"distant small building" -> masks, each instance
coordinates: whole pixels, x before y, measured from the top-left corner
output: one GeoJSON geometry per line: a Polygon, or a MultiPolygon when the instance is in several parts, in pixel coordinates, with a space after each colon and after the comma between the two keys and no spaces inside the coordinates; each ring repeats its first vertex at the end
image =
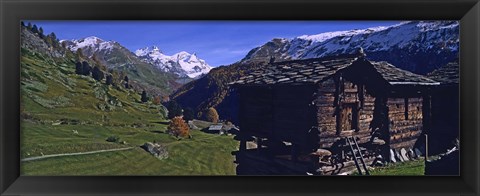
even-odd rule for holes
{"type": "Polygon", "coordinates": [[[190,129],[200,129],[195,125],[193,120],[189,120],[188,123],[190,129]]]}
{"type": "Polygon", "coordinates": [[[363,54],[355,54],[321,58],[270,63],[262,70],[258,70],[243,77],[231,84],[239,95],[239,111],[240,133],[235,138],[240,140],[240,150],[236,152],[237,174],[267,174],[295,174],[318,173],[319,169],[315,165],[319,160],[309,156],[321,149],[326,149],[332,152],[334,156],[343,156],[343,151],[337,151],[336,146],[341,146],[346,137],[356,137],[360,146],[371,147],[371,153],[377,153],[389,158],[390,150],[412,149],[422,133],[424,121],[424,114],[430,114],[430,106],[428,97],[431,87],[440,84],[431,79],[398,68],[386,62],[375,62],[367,60],[363,54]],[[246,141],[257,140],[259,149],[246,149],[246,141]],[[373,148],[373,141],[383,140],[380,145],[373,148]]]}
{"type": "Polygon", "coordinates": [[[428,133],[429,143],[429,153],[434,154],[445,153],[447,149],[451,149],[459,135],[459,80],[459,66],[458,62],[451,62],[428,74],[427,77],[440,82],[440,85],[432,89],[431,98],[432,109],[431,112],[431,123],[432,127],[430,132],[428,133]]]}
{"type": "Polygon", "coordinates": [[[212,133],[215,133],[213,132],[221,134],[223,133],[223,123],[216,123],[218,124],[213,124],[209,126],[208,131],[212,133]]]}
{"type": "Polygon", "coordinates": [[[211,133],[226,134],[230,133],[233,134],[237,134],[239,130],[240,129],[233,124],[229,123],[215,123],[217,124],[212,124],[208,127],[207,131],[211,133]]]}

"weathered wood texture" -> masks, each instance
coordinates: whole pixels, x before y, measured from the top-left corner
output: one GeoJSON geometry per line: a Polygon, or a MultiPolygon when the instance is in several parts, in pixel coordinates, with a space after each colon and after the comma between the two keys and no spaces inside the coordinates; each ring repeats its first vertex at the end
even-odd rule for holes
{"type": "Polygon", "coordinates": [[[365,88],[361,88],[364,92],[363,108],[358,91],[359,87],[348,81],[344,81],[344,86],[343,99],[341,100],[341,104],[353,104],[358,107],[358,130],[352,131],[348,127],[342,126],[342,131],[337,132],[337,117],[335,113],[334,100],[335,102],[335,83],[333,79],[328,79],[318,85],[317,98],[316,96],[315,104],[317,108],[317,121],[320,132],[320,147],[324,148],[328,148],[335,142],[346,136],[355,136],[359,137],[361,142],[365,142],[369,140],[370,136],[370,132],[369,127],[373,117],[374,102],[375,98],[365,92],[365,88]]]}
{"type": "Polygon", "coordinates": [[[421,135],[423,126],[422,125],[422,98],[388,98],[387,104],[389,112],[390,128],[390,147],[396,149],[405,148],[412,149],[418,137],[421,135]]]}

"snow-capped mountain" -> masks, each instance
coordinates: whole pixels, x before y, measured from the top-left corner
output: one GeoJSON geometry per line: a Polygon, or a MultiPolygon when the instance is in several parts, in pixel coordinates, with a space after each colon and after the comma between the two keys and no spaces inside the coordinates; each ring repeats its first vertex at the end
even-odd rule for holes
{"type": "Polygon", "coordinates": [[[85,55],[90,56],[94,53],[97,52],[106,53],[111,52],[114,48],[118,48],[123,47],[118,42],[112,41],[104,41],[103,39],[93,36],[92,36],[80,39],[68,40],[62,40],[59,42],[65,42],[68,49],[72,51],[76,51],[81,48],[85,55]]]}
{"type": "Polygon", "coordinates": [[[90,36],[79,40],[72,40],[73,44],[69,46],[69,49],[75,51],[80,48],[93,48],[97,50],[110,50],[114,47],[115,43],[116,42],[110,41],[105,41],[99,38],[94,36],[90,36]]]}
{"type": "Polygon", "coordinates": [[[151,65],[152,69],[157,69],[162,72],[166,72],[169,74],[175,75],[181,78],[198,78],[208,73],[213,68],[205,62],[205,60],[198,58],[196,54],[192,54],[183,51],[170,56],[163,54],[158,47],[154,46],[136,50],[134,53],[116,41],[106,41],[98,37],[91,36],[82,39],[66,40],[61,40],[62,44],[65,44],[67,48],[76,53],[80,48],[83,55],[90,58],[94,57],[109,68],[115,69],[116,68],[126,67],[129,69],[137,69],[133,65],[140,63],[151,65]]]}
{"type": "Polygon", "coordinates": [[[177,80],[177,76],[159,69],[155,66],[149,63],[145,62],[131,51],[116,41],[106,41],[100,38],[93,36],[92,36],[76,40],[62,40],[61,42],[70,50],[77,53],[81,49],[82,58],[98,66],[105,66],[110,71],[114,71],[127,74],[132,83],[133,88],[141,90],[146,90],[151,94],[160,94],[164,95],[169,93],[181,85],[177,80]]]}
{"type": "Polygon", "coordinates": [[[205,60],[198,58],[196,54],[191,54],[187,52],[183,51],[170,56],[166,55],[156,46],[152,46],[141,49],[136,50],[134,53],[144,61],[152,64],[156,66],[160,69],[164,71],[174,73],[181,77],[187,76],[191,78],[197,78],[207,73],[213,68],[205,62],[205,60]]]}
{"type": "Polygon", "coordinates": [[[428,73],[434,69],[458,58],[459,46],[459,21],[409,21],[390,26],[383,26],[365,29],[358,29],[346,31],[329,32],[313,35],[305,35],[297,37],[291,39],[279,38],[274,39],[261,46],[251,50],[241,62],[258,61],[268,62],[272,56],[277,61],[285,60],[314,58],[334,55],[354,53],[360,47],[362,47],[370,60],[379,61],[387,61],[403,69],[422,74],[428,73]]]}
{"type": "Polygon", "coordinates": [[[64,45],[65,43],[67,48],[76,53],[80,49],[81,49],[83,56],[91,58],[95,55],[99,61],[100,61],[104,64],[109,68],[113,68],[125,66],[129,67],[133,64],[140,62],[140,60],[129,50],[116,41],[106,41],[100,38],[92,36],[80,39],[68,40],[63,40],[59,41],[64,45]]]}

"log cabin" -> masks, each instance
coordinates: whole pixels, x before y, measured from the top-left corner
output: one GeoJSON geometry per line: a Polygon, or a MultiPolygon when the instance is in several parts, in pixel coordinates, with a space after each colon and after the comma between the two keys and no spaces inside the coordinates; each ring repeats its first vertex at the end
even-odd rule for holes
{"type": "Polygon", "coordinates": [[[272,62],[263,69],[251,73],[230,84],[237,92],[239,97],[239,119],[240,133],[234,138],[240,141],[240,150],[232,153],[236,156],[237,175],[274,175],[337,174],[342,170],[337,165],[345,167],[353,154],[348,155],[347,137],[355,138],[358,149],[364,152],[363,156],[371,161],[380,154],[385,159],[390,158],[390,149],[412,149],[423,130],[430,108],[424,106],[424,98],[428,96],[429,89],[439,83],[431,79],[398,68],[386,62],[377,62],[369,61],[362,52],[358,54],[278,62],[272,62]],[[246,149],[247,142],[256,142],[257,149],[246,149]]]}
{"type": "Polygon", "coordinates": [[[455,141],[459,135],[459,66],[458,62],[451,62],[428,74],[427,77],[441,83],[439,85],[432,89],[431,96],[431,102],[432,106],[431,115],[431,123],[432,129],[428,134],[428,138],[429,153],[433,155],[435,154],[444,153],[449,149],[455,146],[455,141]],[[450,96],[444,96],[446,95],[452,95],[450,96]]]}

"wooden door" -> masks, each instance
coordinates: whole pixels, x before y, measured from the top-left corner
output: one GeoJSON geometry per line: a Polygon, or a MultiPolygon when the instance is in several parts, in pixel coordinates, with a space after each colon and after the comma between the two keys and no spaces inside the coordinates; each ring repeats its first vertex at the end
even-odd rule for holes
{"type": "Polygon", "coordinates": [[[355,103],[345,103],[347,104],[343,104],[343,108],[341,114],[341,130],[344,131],[353,130],[357,130],[358,126],[358,119],[357,104],[355,103]]]}
{"type": "Polygon", "coordinates": [[[341,117],[342,131],[344,131],[351,130],[352,124],[352,108],[347,106],[344,106],[344,109],[343,107],[341,117]]]}

